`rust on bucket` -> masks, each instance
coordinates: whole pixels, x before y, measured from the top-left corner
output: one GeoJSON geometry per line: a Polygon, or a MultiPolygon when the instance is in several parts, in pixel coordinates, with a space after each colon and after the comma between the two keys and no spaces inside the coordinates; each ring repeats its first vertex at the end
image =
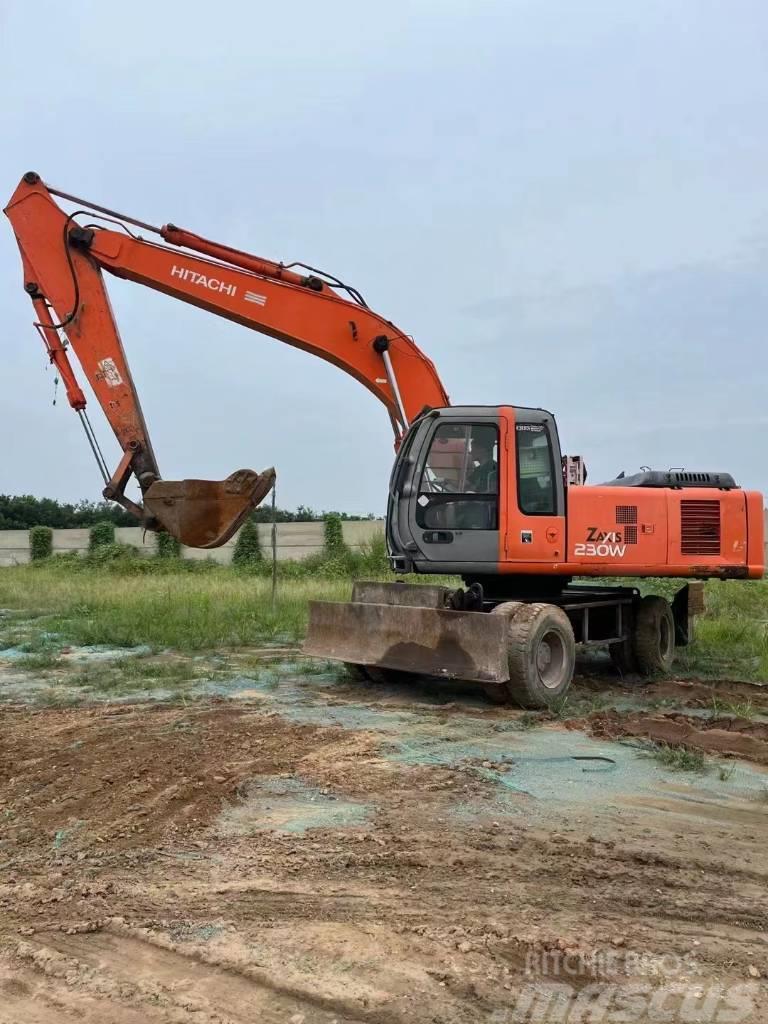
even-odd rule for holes
{"type": "Polygon", "coordinates": [[[217,547],[229,540],[251,512],[267,495],[274,485],[276,474],[272,467],[260,473],[246,469],[238,470],[222,481],[198,480],[193,479],[178,481],[158,480],[151,484],[144,495],[144,507],[158,523],[160,528],[179,540],[184,545],[203,549],[217,547]]]}

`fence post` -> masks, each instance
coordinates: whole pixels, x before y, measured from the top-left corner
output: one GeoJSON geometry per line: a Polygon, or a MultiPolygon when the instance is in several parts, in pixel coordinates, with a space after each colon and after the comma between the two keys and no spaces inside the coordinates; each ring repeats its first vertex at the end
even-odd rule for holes
{"type": "Polygon", "coordinates": [[[271,536],[272,558],[272,576],[271,605],[274,613],[276,606],[277,584],[277,532],[276,509],[276,484],[273,484],[272,493],[272,523],[271,536]]]}

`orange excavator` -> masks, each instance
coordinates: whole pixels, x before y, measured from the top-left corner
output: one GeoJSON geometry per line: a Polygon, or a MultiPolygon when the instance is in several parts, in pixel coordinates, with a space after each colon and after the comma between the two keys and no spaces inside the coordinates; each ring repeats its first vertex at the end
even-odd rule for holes
{"type": "Polygon", "coordinates": [[[565,694],[573,676],[576,647],[605,646],[622,673],[650,674],[670,668],[676,645],[688,643],[693,615],[699,610],[700,587],[683,585],[671,603],[658,596],[641,596],[636,587],[596,582],[601,577],[759,578],[764,572],[762,495],[739,488],[729,473],[679,469],[642,472],[588,487],[580,457],[562,457],[554,415],[545,410],[511,405],[451,406],[434,365],[406,334],[369,308],[355,288],[306,264],[272,262],[168,224],[157,227],[53,188],[31,171],[23,176],[6,209],[21,251],[24,287],[34,307],[36,328],[80,418],[104,479],[104,496],[126,508],[148,529],[166,531],[188,546],[210,548],[223,544],[273,487],[275,471],[239,470],[222,481],[162,479],[104,284],[104,271],[162,292],[323,358],[355,377],[385,405],[395,434],[396,457],[390,480],[386,532],[390,565],[395,573],[459,576],[463,586],[358,581],[349,603],[313,602],[305,651],[348,663],[375,680],[422,675],[480,683],[491,697],[530,706],[550,705],[565,694]],[[70,358],[71,347],[124,453],[114,472],[104,462],[70,358]],[[142,498],[134,502],[124,493],[134,477],[142,498]],[[76,206],[65,213],[54,196],[76,206]]]}

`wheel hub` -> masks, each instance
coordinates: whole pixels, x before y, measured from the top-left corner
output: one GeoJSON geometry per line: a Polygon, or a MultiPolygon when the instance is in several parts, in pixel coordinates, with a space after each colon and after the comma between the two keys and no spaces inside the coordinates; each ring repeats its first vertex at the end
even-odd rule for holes
{"type": "Polygon", "coordinates": [[[552,650],[550,644],[543,640],[539,647],[537,658],[537,667],[541,673],[548,668],[552,660],[552,650]]]}
{"type": "Polygon", "coordinates": [[[549,689],[557,689],[561,684],[566,665],[566,652],[563,638],[557,630],[551,629],[542,636],[537,646],[535,661],[537,673],[542,684],[549,689]]]}

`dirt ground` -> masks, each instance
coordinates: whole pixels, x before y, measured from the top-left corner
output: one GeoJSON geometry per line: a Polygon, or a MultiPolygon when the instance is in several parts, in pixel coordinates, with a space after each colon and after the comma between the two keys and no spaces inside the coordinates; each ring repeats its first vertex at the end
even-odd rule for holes
{"type": "MultiPolygon", "coordinates": [[[[700,714],[720,699],[721,689],[707,683],[662,683],[644,691],[642,710],[633,691],[619,691],[619,703],[569,720],[535,720],[464,693],[404,692],[311,675],[282,678],[279,670],[267,681],[240,682],[232,693],[161,702],[105,702],[58,708],[10,702],[3,706],[0,775],[0,1022],[6,1024],[198,1022],[204,1024],[373,1022],[377,1024],[605,1020],[765,1021],[768,1008],[768,764],[763,690],[722,691],[751,705],[750,717],[700,714]],[[739,758],[713,762],[706,774],[671,773],[630,744],[686,732],[692,746],[739,758]]],[[[608,687],[599,676],[579,680],[586,706],[608,687]]]]}

